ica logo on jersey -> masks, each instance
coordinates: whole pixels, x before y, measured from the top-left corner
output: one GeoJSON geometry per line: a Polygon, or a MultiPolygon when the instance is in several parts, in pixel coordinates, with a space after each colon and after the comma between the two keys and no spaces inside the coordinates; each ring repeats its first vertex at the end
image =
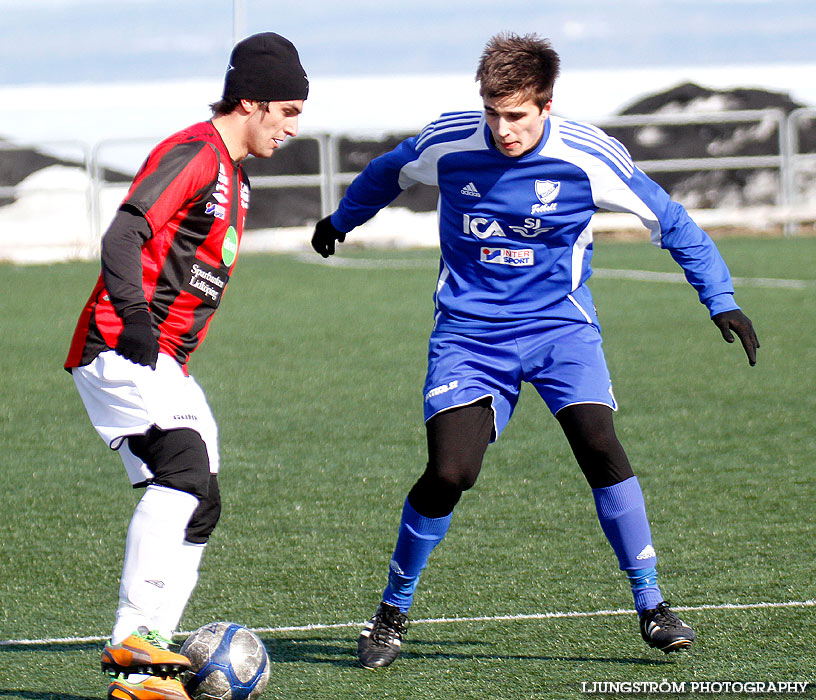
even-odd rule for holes
{"type": "Polygon", "coordinates": [[[532,206],[530,214],[541,214],[555,211],[557,207],[557,203],[553,201],[557,198],[562,183],[548,180],[536,180],[534,186],[536,196],[540,203],[532,206]]]}

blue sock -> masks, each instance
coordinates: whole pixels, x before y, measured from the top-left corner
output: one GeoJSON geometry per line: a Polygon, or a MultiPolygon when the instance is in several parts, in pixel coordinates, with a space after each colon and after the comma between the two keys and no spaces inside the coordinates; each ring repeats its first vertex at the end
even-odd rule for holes
{"type": "Polygon", "coordinates": [[[421,573],[427,563],[430,553],[445,536],[450,524],[452,514],[439,518],[429,518],[418,514],[406,499],[404,506],[395,550],[390,564],[388,584],[383,593],[383,602],[398,607],[404,614],[410,608],[415,590],[421,573]]]}
{"type": "Polygon", "coordinates": [[[657,584],[657,572],[655,567],[642,569],[630,570],[626,572],[629,579],[636,609],[639,614],[648,609],[655,609],[663,600],[660,590],[657,584]]]}
{"type": "MultiPolygon", "coordinates": [[[[633,476],[612,486],[592,489],[600,524],[618,559],[620,568],[639,579],[645,574],[635,575],[635,572],[655,569],[657,558],[652,544],[649,524],[646,513],[642,492],[637,478],[633,476]]],[[[663,600],[656,582],[656,569],[653,576],[649,576],[632,586],[636,609],[639,613],[643,610],[654,607],[663,600]]]]}

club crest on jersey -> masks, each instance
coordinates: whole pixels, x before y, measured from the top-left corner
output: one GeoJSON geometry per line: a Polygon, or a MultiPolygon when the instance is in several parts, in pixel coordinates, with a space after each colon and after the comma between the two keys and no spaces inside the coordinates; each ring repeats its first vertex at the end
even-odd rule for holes
{"type": "Polygon", "coordinates": [[[496,248],[482,247],[481,252],[480,261],[491,264],[499,264],[513,266],[532,266],[534,263],[534,251],[531,249],[517,249],[496,248]]]}
{"type": "Polygon", "coordinates": [[[545,213],[555,211],[558,203],[554,202],[560,191],[561,183],[559,182],[547,180],[536,180],[534,185],[536,196],[541,204],[534,204],[531,209],[531,214],[545,213]]]}

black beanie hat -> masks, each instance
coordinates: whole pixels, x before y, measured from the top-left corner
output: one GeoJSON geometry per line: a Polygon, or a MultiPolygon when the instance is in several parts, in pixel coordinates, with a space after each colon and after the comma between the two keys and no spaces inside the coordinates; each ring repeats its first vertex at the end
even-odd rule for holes
{"type": "Polygon", "coordinates": [[[275,33],[267,32],[250,36],[237,43],[233,49],[225,79],[223,97],[261,101],[282,101],[307,99],[309,84],[295,47],[290,41],[275,33]]]}

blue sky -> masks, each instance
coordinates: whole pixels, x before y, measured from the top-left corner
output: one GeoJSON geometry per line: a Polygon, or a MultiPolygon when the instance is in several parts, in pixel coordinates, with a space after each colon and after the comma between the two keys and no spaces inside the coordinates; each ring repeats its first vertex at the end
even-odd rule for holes
{"type": "MultiPolygon", "coordinates": [[[[496,31],[536,32],[551,38],[567,69],[785,63],[816,63],[816,1],[810,0],[572,0],[563,3],[511,0],[413,0],[409,3],[384,0],[298,0],[243,0],[243,33],[273,30],[295,41],[308,73],[313,76],[431,73],[472,73],[484,42],[496,31]]],[[[233,40],[233,0],[0,0],[0,85],[221,77],[233,40]]]]}

